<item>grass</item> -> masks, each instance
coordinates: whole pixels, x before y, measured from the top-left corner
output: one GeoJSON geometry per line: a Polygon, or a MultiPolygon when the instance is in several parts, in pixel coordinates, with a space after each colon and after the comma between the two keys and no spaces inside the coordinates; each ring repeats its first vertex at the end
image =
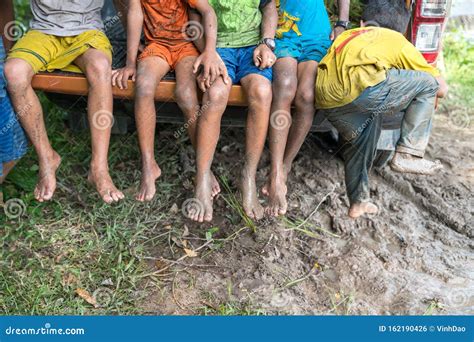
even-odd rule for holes
{"type": "MultiPolygon", "coordinates": [[[[64,159],[58,174],[59,183],[55,200],[44,205],[33,200],[32,191],[36,183],[37,159],[32,148],[10,175],[3,186],[4,200],[22,199],[26,210],[20,217],[12,219],[0,214],[0,314],[35,314],[39,315],[90,314],[140,314],[142,310],[139,305],[150,292],[162,285],[161,275],[147,276],[150,272],[150,263],[156,255],[176,260],[183,254],[179,244],[183,234],[183,223],[178,205],[189,196],[182,188],[183,183],[189,182],[189,176],[180,171],[180,152],[189,144],[185,137],[179,140],[167,139],[165,134],[158,138],[156,148],[163,174],[156,199],[151,204],[139,204],[131,199],[138,179],[139,154],[135,134],[112,137],[110,151],[110,165],[113,177],[119,188],[124,189],[129,199],[114,206],[105,205],[85,181],[90,157],[90,137],[88,132],[73,134],[64,127],[64,112],[41,96],[49,134],[53,146],[64,159]],[[98,299],[96,308],[77,294],[79,288],[98,299]]],[[[448,37],[445,44],[445,60],[454,100],[473,101],[469,95],[473,93],[472,49],[448,37]]],[[[256,231],[258,227],[242,213],[241,207],[234,194],[235,190],[223,177],[225,194],[223,198],[230,209],[227,219],[234,225],[243,223],[243,227],[224,237],[220,227],[212,227],[197,233],[204,242],[212,242],[202,254],[208,255],[228,242],[233,242],[240,234],[256,231]]],[[[244,304],[229,301],[215,305],[203,305],[197,312],[206,315],[259,315],[267,313],[244,304]]],[[[296,218],[285,222],[289,229],[297,229],[302,233],[314,237],[325,232],[303,220],[296,218]]],[[[352,295],[336,294],[331,300],[333,314],[347,314],[353,301],[352,295]]],[[[16,0],[17,12],[21,18],[26,18],[28,1],[16,0]]],[[[291,287],[307,278],[304,274],[303,278],[290,281],[285,287],[291,287]]]]}
{"type": "Polygon", "coordinates": [[[450,87],[450,93],[446,102],[446,107],[461,107],[469,110],[470,116],[474,116],[472,109],[474,106],[474,99],[472,95],[474,92],[474,43],[467,40],[463,35],[462,31],[458,28],[451,28],[445,35],[443,53],[444,57],[446,78],[450,87]]]}

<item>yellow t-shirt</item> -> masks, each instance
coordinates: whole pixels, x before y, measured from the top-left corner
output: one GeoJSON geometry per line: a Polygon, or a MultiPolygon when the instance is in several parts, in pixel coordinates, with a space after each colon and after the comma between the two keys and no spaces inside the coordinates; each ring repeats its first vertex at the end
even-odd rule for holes
{"type": "Polygon", "coordinates": [[[420,52],[401,34],[393,30],[377,27],[362,27],[344,32],[336,39],[326,55],[319,64],[315,98],[317,108],[326,109],[340,107],[352,102],[368,87],[377,85],[386,79],[386,71],[392,68],[410,70],[424,71],[436,77],[440,75],[437,69],[428,64],[420,52]]]}

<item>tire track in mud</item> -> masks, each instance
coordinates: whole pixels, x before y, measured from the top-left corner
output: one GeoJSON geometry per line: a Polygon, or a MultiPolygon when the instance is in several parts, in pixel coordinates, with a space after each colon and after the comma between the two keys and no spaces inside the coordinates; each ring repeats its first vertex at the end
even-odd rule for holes
{"type": "Polygon", "coordinates": [[[410,182],[401,176],[398,176],[389,171],[385,168],[381,169],[376,169],[375,172],[392,188],[408,199],[420,208],[425,210],[433,217],[440,221],[448,227],[458,233],[470,238],[474,238],[474,230],[468,225],[470,224],[469,219],[466,219],[461,211],[447,205],[443,201],[434,191],[429,188],[429,183],[424,183],[428,186],[421,186],[410,182]]]}

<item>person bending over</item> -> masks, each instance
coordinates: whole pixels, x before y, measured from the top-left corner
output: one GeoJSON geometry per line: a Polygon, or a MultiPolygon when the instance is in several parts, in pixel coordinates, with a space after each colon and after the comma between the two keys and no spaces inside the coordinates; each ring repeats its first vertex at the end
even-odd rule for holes
{"type": "Polygon", "coordinates": [[[445,97],[448,87],[437,69],[427,63],[420,52],[404,37],[410,17],[404,1],[392,0],[369,0],[364,10],[360,28],[346,31],[337,38],[326,56],[319,65],[316,86],[316,106],[324,111],[325,115],[338,131],[342,140],[342,153],[345,165],[345,182],[350,204],[349,217],[356,218],[366,213],[375,214],[378,210],[377,206],[370,201],[370,191],[368,174],[373,162],[381,129],[383,115],[392,115],[401,111],[405,111],[401,126],[401,135],[390,167],[397,171],[431,175],[442,167],[439,161],[434,162],[423,159],[430,135],[434,110],[437,97],[445,97]]]}

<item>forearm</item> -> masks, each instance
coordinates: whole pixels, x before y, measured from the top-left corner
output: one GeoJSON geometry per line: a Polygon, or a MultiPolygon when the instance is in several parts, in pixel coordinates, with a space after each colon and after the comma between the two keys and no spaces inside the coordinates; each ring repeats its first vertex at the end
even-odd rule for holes
{"type": "Polygon", "coordinates": [[[132,66],[136,64],[141,35],[143,26],[143,14],[142,10],[140,6],[133,6],[128,10],[127,21],[127,65],[132,66]]]}
{"type": "Polygon", "coordinates": [[[14,19],[13,0],[0,0],[0,9],[1,7],[0,16],[0,34],[2,37],[6,52],[7,51],[12,47],[13,43],[14,42],[10,40],[6,37],[5,37],[3,33],[5,32],[5,26],[9,23],[14,21],[14,19]]]}
{"type": "MultiPolygon", "coordinates": [[[[201,35],[203,36],[196,38],[193,42],[197,49],[202,53],[206,48],[206,42],[205,35],[201,35]]],[[[194,22],[198,23],[203,24],[203,19],[201,15],[201,14],[194,10],[190,10],[189,13],[189,18],[190,22],[194,22]]]]}
{"type": "Polygon", "coordinates": [[[436,77],[436,79],[439,85],[439,90],[438,88],[437,96],[440,98],[442,98],[446,96],[448,92],[448,86],[446,82],[442,76],[438,76],[440,77],[436,77]]]}
{"type": "Polygon", "coordinates": [[[210,8],[202,14],[202,23],[204,28],[205,44],[202,41],[201,43],[206,51],[215,51],[216,47],[217,37],[217,19],[215,14],[211,8],[210,8]]]}
{"type": "Polygon", "coordinates": [[[263,7],[262,12],[263,20],[262,18],[261,32],[262,38],[271,38],[275,37],[278,21],[278,14],[277,9],[275,4],[275,0],[271,0],[263,7]]]}
{"type": "Polygon", "coordinates": [[[342,21],[349,21],[350,4],[350,0],[338,0],[338,4],[339,20],[342,21]]]}

